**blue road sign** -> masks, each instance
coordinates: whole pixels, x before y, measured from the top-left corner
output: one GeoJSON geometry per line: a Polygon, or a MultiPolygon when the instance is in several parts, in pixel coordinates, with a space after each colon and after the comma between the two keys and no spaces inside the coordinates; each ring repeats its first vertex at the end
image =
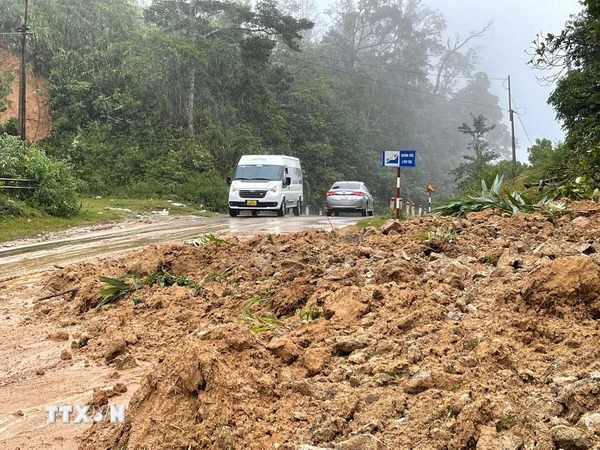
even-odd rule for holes
{"type": "Polygon", "coordinates": [[[402,150],[398,153],[400,153],[399,162],[399,166],[402,167],[415,167],[416,165],[416,151],[414,150],[402,150]]]}
{"type": "Polygon", "coordinates": [[[382,167],[416,167],[416,150],[394,150],[383,150],[382,153],[382,167]]]}
{"type": "Polygon", "coordinates": [[[400,161],[400,151],[388,151],[384,150],[382,153],[382,167],[399,167],[400,161]]]}

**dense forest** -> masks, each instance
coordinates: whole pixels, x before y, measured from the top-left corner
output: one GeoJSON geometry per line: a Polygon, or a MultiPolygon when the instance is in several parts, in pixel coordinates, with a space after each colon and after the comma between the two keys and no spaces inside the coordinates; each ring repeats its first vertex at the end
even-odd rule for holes
{"type": "MultiPolygon", "coordinates": [[[[512,176],[529,169],[531,178],[558,178],[564,183],[584,182],[586,194],[598,184],[598,143],[596,71],[600,64],[599,54],[587,46],[600,46],[600,0],[584,0],[584,10],[561,35],[539,38],[532,66],[567,64],[551,100],[569,135],[565,145],[539,139],[530,151],[530,167],[510,165],[511,141],[504,119],[508,113],[491,92],[489,76],[477,70],[476,40],[487,31],[489,23],[468,35],[444,41],[445,18],[421,0],[338,0],[326,13],[324,22],[310,0],[264,0],[254,3],[202,0],[37,0],[28,4],[27,69],[47,78],[52,115],[52,134],[35,148],[58,165],[54,173],[69,171],[73,178],[66,185],[84,195],[157,196],[188,201],[219,211],[226,209],[227,187],[225,180],[242,154],[287,154],[301,158],[305,175],[306,204],[321,207],[329,184],[340,179],[358,179],[368,184],[382,207],[395,191],[395,171],[381,167],[381,150],[414,149],[418,151],[417,168],[403,170],[402,195],[417,203],[426,203],[425,185],[435,183],[438,198],[452,198],[501,173],[512,176]],[[577,53],[558,62],[553,55],[577,53]],[[571,98],[571,90],[582,93],[579,98],[571,98]]],[[[23,22],[23,0],[2,0],[0,12],[0,46],[18,54],[20,43],[15,31],[23,22]]],[[[18,153],[19,144],[5,136],[0,143],[0,152],[18,153]]],[[[0,97],[5,96],[9,74],[0,73],[0,97]]],[[[0,177],[19,175],[15,166],[10,174],[5,163],[0,177]]],[[[10,134],[10,122],[0,125],[10,134]]]]}

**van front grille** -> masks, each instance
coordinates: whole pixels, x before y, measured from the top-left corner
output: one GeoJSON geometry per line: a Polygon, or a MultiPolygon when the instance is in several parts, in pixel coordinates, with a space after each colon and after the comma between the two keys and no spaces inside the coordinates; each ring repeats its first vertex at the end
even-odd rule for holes
{"type": "Polygon", "coordinates": [[[242,198],[256,199],[257,198],[263,198],[267,195],[266,194],[267,191],[261,190],[240,190],[239,195],[242,198]]]}

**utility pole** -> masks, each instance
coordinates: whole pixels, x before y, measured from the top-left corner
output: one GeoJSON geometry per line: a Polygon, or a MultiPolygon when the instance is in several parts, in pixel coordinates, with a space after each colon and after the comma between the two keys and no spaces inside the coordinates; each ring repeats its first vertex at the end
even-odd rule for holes
{"type": "Polygon", "coordinates": [[[28,34],[31,34],[27,28],[28,0],[24,0],[25,6],[23,25],[16,30],[20,35],[21,44],[20,59],[19,93],[18,123],[20,136],[24,143],[25,142],[26,136],[26,38],[28,34]]]}
{"type": "Polygon", "coordinates": [[[511,127],[512,156],[512,164],[513,178],[516,174],[516,145],[515,141],[514,118],[514,112],[512,108],[511,89],[510,75],[508,75],[508,91],[509,111],[509,115],[511,127]]]}

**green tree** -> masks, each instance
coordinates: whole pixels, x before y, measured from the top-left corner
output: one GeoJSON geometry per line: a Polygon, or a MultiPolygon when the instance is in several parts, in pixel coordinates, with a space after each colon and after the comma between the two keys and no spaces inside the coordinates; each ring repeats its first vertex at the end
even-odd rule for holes
{"type": "Polygon", "coordinates": [[[474,182],[479,181],[485,169],[488,168],[491,162],[499,158],[499,154],[489,148],[489,144],[486,139],[486,134],[495,128],[496,125],[486,126],[486,118],[481,114],[477,116],[471,115],[473,122],[471,126],[464,122],[458,129],[461,133],[472,137],[467,147],[475,154],[464,155],[463,157],[467,162],[462,163],[455,169],[451,172],[455,175],[460,188],[463,189],[474,182]]]}
{"type": "Polygon", "coordinates": [[[553,186],[560,185],[565,178],[565,168],[568,164],[569,152],[566,145],[562,143],[553,144],[549,139],[536,139],[535,144],[528,149],[529,156],[528,157],[531,166],[527,173],[527,178],[529,186],[538,185],[543,191],[545,186],[553,186]]]}
{"type": "Polygon", "coordinates": [[[537,138],[535,144],[528,148],[528,159],[529,163],[533,166],[537,166],[544,165],[551,157],[554,152],[553,144],[551,140],[547,139],[541,139],[537,138]]]}
{"type": "MultiPolygon", "coordinates": [[[[145,10],[145,16],[148,21],[155,24],[164,32],[176,40],[178,47],[182,49],[188,46],[186,52],[176,60],[171,59],[170,65],[180,76],[175,91],[180,94],[168,98],[178,100],[173,109],[176,118],[183,120],[187,129],[193,134],[196,115],[196,103],[195,99],[198,73],[199,49],[205,48],[214,40],[226,41],[232,45],[237,45],[243,61],[253,66],[242,71],[243,81],[252,85],[243,86],[242,91],[246,97],[261,89],[253,75],[268,63],[272,52],[279,40],[293,50],[299,50],[298,41],[302,38],[301,31],[313,28],[313,23],[306,19],[296,19],[280,12],[274,0],[261,0],[252,8],[245,4],[234,2],[218,2],[202,0],[153,0],[151,6],[145,10]]],[[[255,96],[250,103],[257,101],[255,96]]]]}
{"type": "Polygon", "coordinates": [[[600,185],[600,123],[597,119],[600,115],[600,89],[598,82],[600,75],[600,54],[597,50],[600,46],[600,0],[582,0],[583,9],[579,14],[573,15],[559,34],[549,33],[545,36],[538,36],[534,42],[535,52],[530,62],[534,68],[554,71],[554,75],[548,77],[550,81],[556,81],[556,87],[551,94],[548,101],[553,107],[566,132],[565,150],[570,154],[563,162],[562,179],[565,184],[584,179],[591,189],[600,185]]]}
{"type": "Polygon", "coordinates": [[[6,98],[12,91],[12,83],[14,79],[14,74],[10,73],[11,72],[0,71],[0,113],[5,111],[11,106],[11,102],[6,98]]]}

